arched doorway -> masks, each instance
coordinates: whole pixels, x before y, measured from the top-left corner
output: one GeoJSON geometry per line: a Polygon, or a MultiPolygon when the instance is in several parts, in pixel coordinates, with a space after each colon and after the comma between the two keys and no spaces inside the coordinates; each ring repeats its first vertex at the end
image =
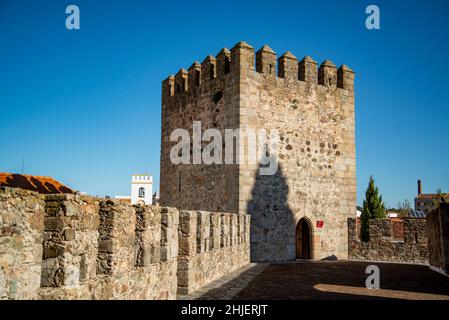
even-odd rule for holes
{"type": "Polygon", "coordinates": [[[296,227],[296,259],[311,259],[311,230],[310,226],[308,222],[305,218],[301,218],[296,227]]]}

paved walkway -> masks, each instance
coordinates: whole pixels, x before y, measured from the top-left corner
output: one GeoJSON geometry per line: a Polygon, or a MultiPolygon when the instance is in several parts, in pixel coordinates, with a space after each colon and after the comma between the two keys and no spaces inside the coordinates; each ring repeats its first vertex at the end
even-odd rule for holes
{"type": "Polygon", "coordinates": [[[251,264],[237,270],[229,275],[215,281],[188,296],[182,298],[187,299],[240,299],[244,300],[259,299],[273,300],[280,299],[319,299],[323,300],[344,299],[373,299],[442,300],[449,300],[449,277],[430,270],[428,266],[418,265],[373,262],[341,261],[301,262],[263,264],[251,264]],[[368,276],[365,272],[366,267],[371,264],[377,265],[380,270],[380,289],[365,289],[365,281],[368,276]]]}
{"type": "Polygon", "coordinates": [[[269,265],[267,264],[259,264],[251,263],[240,268],[229,274],[218,279],[188,295],[184,296],[178,296],[178,299],[183,300],[231,300],[255,278],[259,274],[269,265]]]}

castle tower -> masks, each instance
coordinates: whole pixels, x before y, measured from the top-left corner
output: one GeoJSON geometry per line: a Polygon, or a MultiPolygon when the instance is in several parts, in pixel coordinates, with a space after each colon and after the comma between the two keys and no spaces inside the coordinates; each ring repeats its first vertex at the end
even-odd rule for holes
{"type": "Polygon", "coordinates": [[[354,100],[354,72],[345,65],[338,68],[328,59],[319,66],[310,56],[299,60],[296,54],[287,52],[279,56],[268,45],[255,52],[254,47],[241,41],[230,50],[222,49],[216,57],[207,56],[201,64],[195,63],[186,71],[182,68],[176,76],[170,76],[162,83],[162,117],[160,201],[162,206],[172,206],[182,209],[218,212],[247,213],[251,215],[251,260],[256,261],[281,261],[299,258],[319,260],[328,257],[347,258],[348,248],[347,218],[356,216],[355,133],[354,100]],[[208,129],[215,128],[222,132],[223,160],[228,147],[236,152],[236,159],[245,160],[253,155],[247,145],[229,146],[224,143],[226,131],[255,129],[278,132],[277,155],[278,168],[273,175],[262,175],[262,166],[244,161],[229,163],[206,164],[194,155],[206,150],[211,137],[198,145],[191,141],[187,144],[189,163],[175,164],[170,160],[170,151],[180,142],[169,138],[175,129],[183,129],[194,137],[194,121],[200,121],[201,127],[195,135],[203,133],[208,129]]]}
{"type": "Polygon", "coordinates": [[[132,175],[131,188],[131,204],[137,204],[152,205],[152,183],[152,176],[145,174],[132,175]]]}

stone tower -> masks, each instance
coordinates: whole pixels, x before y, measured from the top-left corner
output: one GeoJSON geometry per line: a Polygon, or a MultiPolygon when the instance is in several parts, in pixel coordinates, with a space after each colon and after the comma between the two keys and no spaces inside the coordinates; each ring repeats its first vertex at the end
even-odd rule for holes
{"type": "MultiPolygon", "coordinates": [[[[343,64],[339,69],[328,59],[319,66],[310,56],[299,61],[292,53],[287,52],[277,59],[276,53],[266,45],[255,54],[253,47],[242,41],[230,50],[223,49],[215,56],[208,56],[201,64],[196,62],[187,70],[182,69],[175,75],[164,80],[162,86],[162,123],[160,200],[162,205],[192,210],[203,210],[219,212],[246,213],[251,214],[251,257],[253,261],[280,261],[298,258],[321,259],[330,257],[347,258],[348,248],[347,218],[356,216],[355,138],[354,97],[354,72],[343,64]],[[178,142],[169,140],[171,133],[178,128],[186,129],[193,136],[193,121],[201,121],[201,129],[218,128],[222,133],[227,129],[258,129],[275,130],[279,131],[278,156],[279,167],[275,175],[260,175],[259,165],[245,164],[173,164],[170,160],[170,150],[178,142]]],[[[238,155],[249,153],[244,147],[238,155]]],[[[196,146],[191,144],[191,157],[196,146]]]]}

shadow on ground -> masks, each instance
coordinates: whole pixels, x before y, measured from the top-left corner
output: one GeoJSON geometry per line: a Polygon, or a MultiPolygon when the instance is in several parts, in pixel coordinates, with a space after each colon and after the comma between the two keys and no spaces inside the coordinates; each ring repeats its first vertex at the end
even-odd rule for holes
{"type": "Polygon", "coordinates": [[[431,270],[426,266],[416,265],[347,261],[326,262],[287,263],[271,264],[258,275],[242,290],[233,298],[238,299],[323,299],[327,300],[340,299],[443,299],[449,299],[449,278],[431,270]],[[380,285],[381,291],[365,289],[365,281],[368,275],[364,273],[369,264],[376,264],[380,269],[380,285]]]}
{"type": "Polygon", "coordinates": [[[247,286],[250,282],[252,280],[266,268],[268,264],[252,264],[249,266],[243,267],[228,275],[221,278],[202,288],[189,297],[193,299],[204,300],[222,300],[224,299],[228,300],[233,298],[237,293],[247,286]]]}
{"type": "Polygon", "coordinates": [[[417,265],[349,261],[323,261],[319,262],[298,262],[269,264],[257,272],[252,268],[242,273],[236,278],[228,282],[210,289],[197,298],[201,299],[272,300],[349,300],[408,299],[413,300],[432,299],[449,299],[449,278],[431,270],[427,266],[417,265]],[[380,269],[380,290],[365,289],[365,280],[369,274],[365,274],[366,267],[371,264],[376,264],[380,269]],[[250,275],[252,269],[253,275],[250,275]]]}

